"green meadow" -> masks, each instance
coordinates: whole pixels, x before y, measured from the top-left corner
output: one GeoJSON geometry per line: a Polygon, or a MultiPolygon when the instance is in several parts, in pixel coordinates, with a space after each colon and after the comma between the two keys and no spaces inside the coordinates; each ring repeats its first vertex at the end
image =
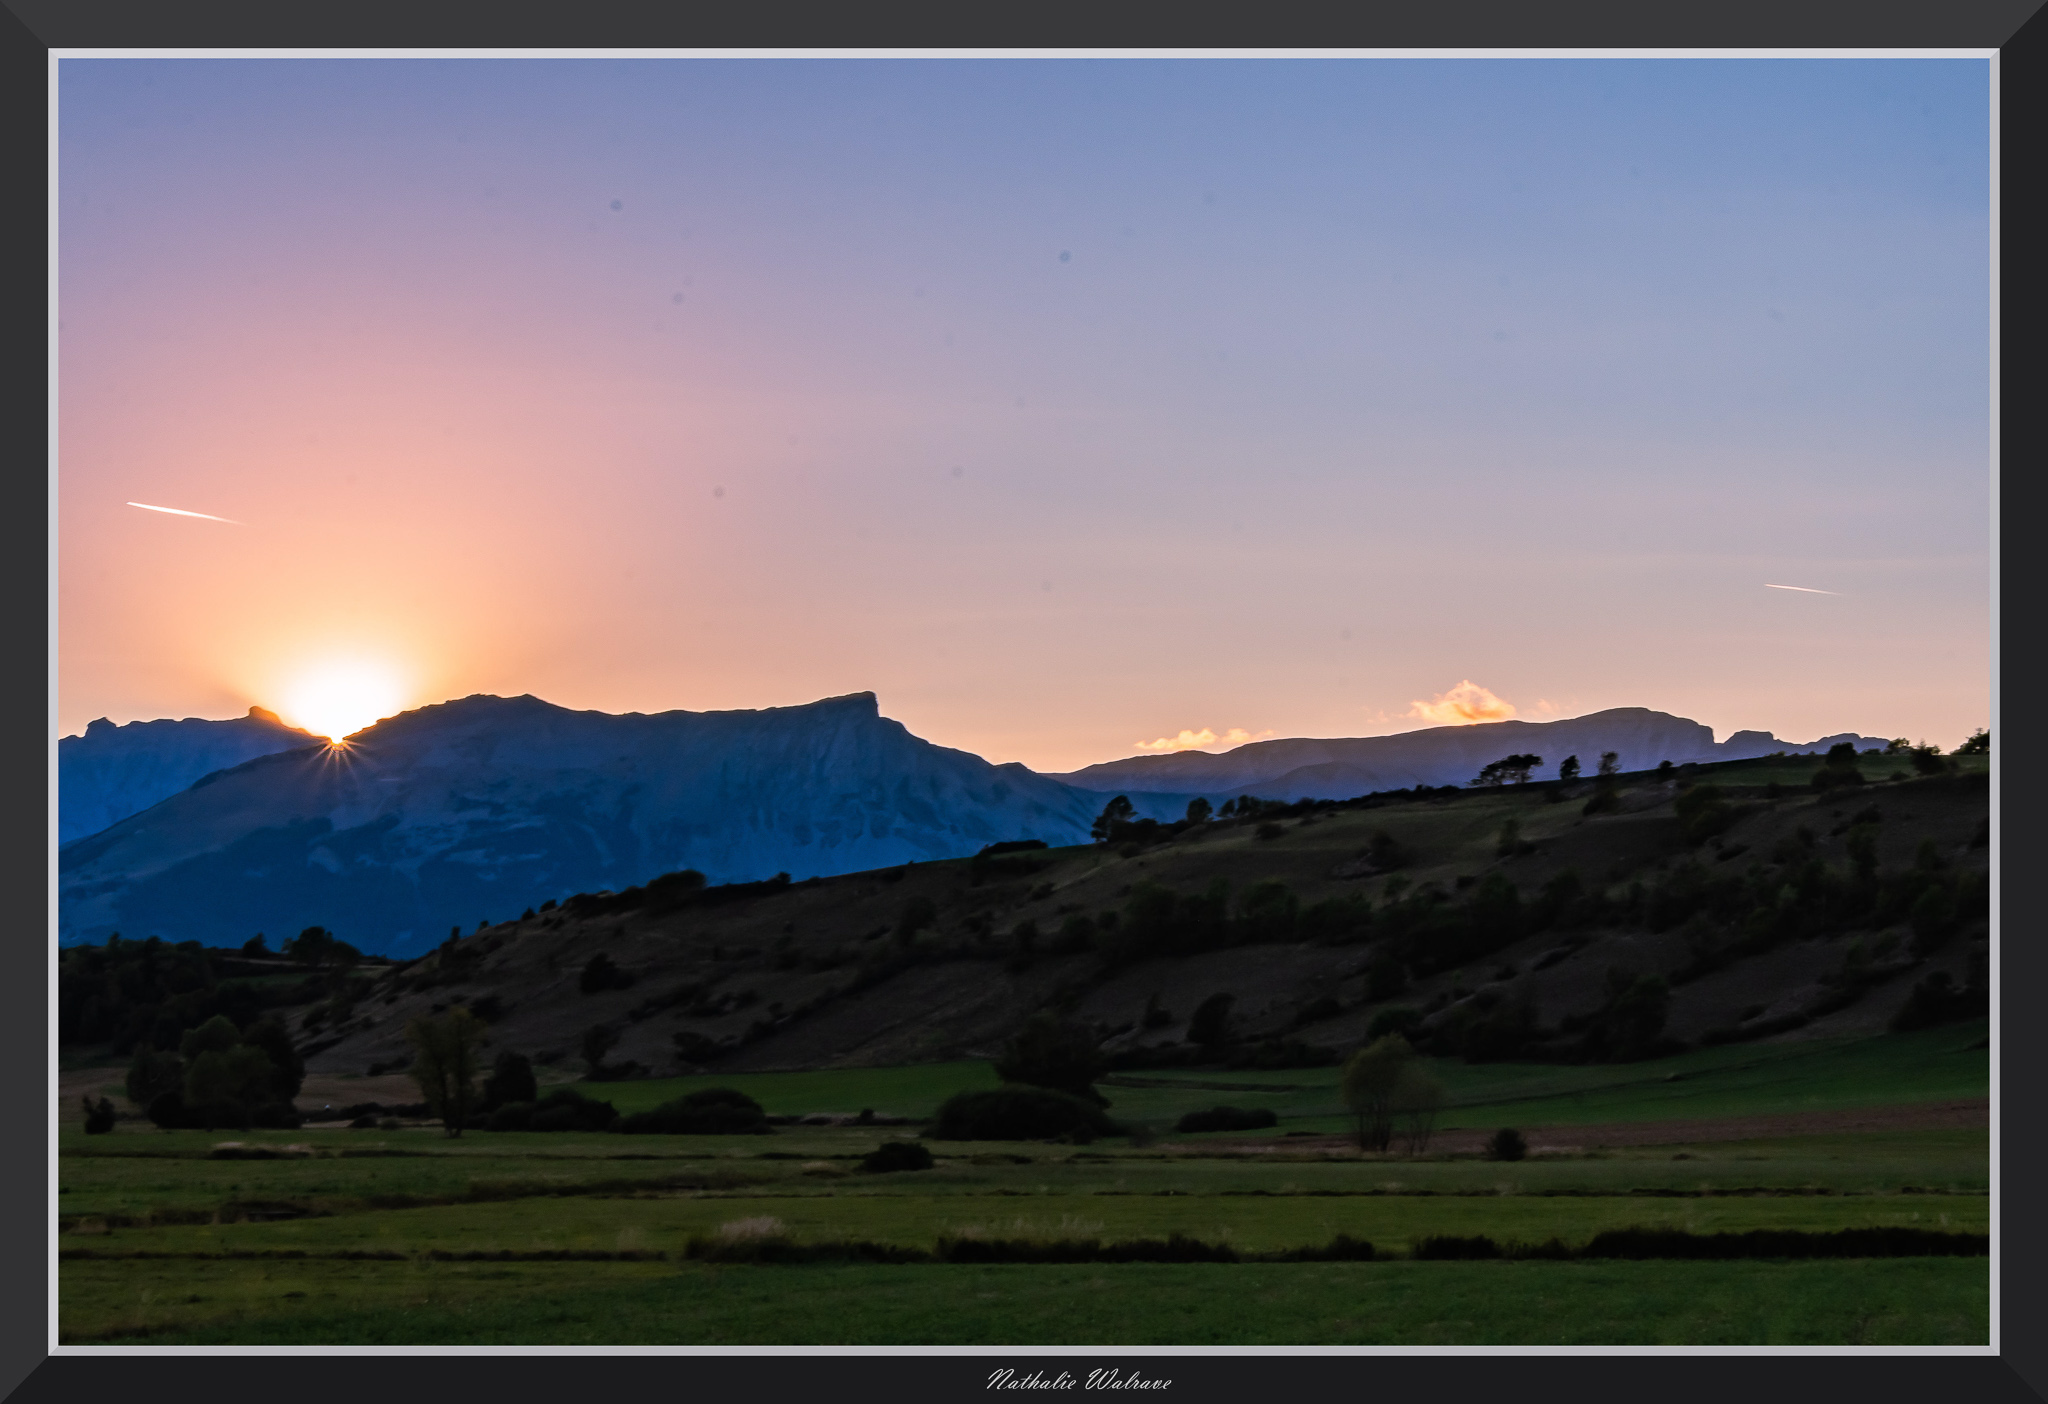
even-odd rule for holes
{"type": "MultiPolygon", "coordinates": [[[[75,1343],[826,1343],[1149,1344],[1166,1343],[1981,1343],[1988,1338],[1988,1259],[1466,1262],[1409,1259],[1415,1241],[1434,1234],[1581,1245],[1601,1231],[1635,1227],[1722,1231],[1896,1227],[1988,1232],[1988,1133],[1982,1129],[1832,1131],[1584,1149],[1499,1163],[1471,1154],[1367,1155],[1324,1139],[1290,1144],[1286,1131],[1341,1128],[1332,1069],[1268,1074],[1145,1074],[1142,1086],[1105,1085],[1114,1115],[1153,1133],[1073,1144],[929,1142],[937,1163],[922,1172],[865,1173],[860,1158],[885,1140],[916,1137],[919,1125],[783,1125],[771,1136],[642,1136],[394,1130],[204,1133],[123,1124],[111,1135],[60,1132],[60,1339],[75,1343]],[[685,1256],[692,1238],[716,1238],[731,1224],[805,1245],[850,1241],[928,1249],[942,1238],[1122,1241],[1184,1235],[1252,1254],[1313,1247],[1343,1234],[1375,1245],[1375,1262],[723,1265],[685,1256]],[[1220,1103],[1273,1107],[1281,1123],[1259,1140],[1171,1134],[1181,1112],[1220,1103]]],[[[1828,1111],[1984,1098],[1989,1083],[1983,1021],[1882,1038],[1722,1048],[1624,1067],[1440,1064],[1451,1098],[1444,1125],[1537,1127],[1828,1111]]],[[[720,1078],[781,1115],[860,1112],[923,1119],[951,1092],[994,1083],[985,1063],[720,1078]]],[[[653,1105],[709,1079],[585,1086],[627,1111],[653,1105]]]]}

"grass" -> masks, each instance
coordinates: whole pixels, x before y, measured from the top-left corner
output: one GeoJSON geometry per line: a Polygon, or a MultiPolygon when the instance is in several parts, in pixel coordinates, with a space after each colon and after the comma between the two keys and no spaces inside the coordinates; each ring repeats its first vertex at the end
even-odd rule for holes
{"type": "MultiPolygon", "coordinates": [[[[1422,1060],[1446,1087],[1449,1103],[1440,1124],[1447,1129],[1507,1125],[1579,1124],[1827,1110],[1988,1097],[1989,1053],[1983,1046],[1989,1021],[1980,1020],[1886,1037],[1730,1045],[1632,1064],[1563,1065],[1422,1060]]],[[[751,1095],[771,1114],[876,1112],[923,1119],[954,1092],[997,1085],[990,1064],[976,1060],[891,1068],[718,1075],[577,1086],[629,1113],[706,1087],[732,1087],[751,1095]]],[[[1164,1129],[1185,1113],[1221,1103],[1272,1109],[1293,1129],[1342,1130],[1344,1113],[1336,1091],[1339,1069],[1330,1067],[1265,1072],[1208,1070],[1135,1072],[1125,1075],[1157,1086],[1104,1085],[1115,1117],[1164,1129]]]]}
{"type": "Polygon", "coordinates": [[[60,1340],[184,1345],[235,1344],[1181,1344],[1981,1344],[1988,1340],[1989,1275],[1984,1260],[1909,1259],[1794,1263],[1353,1263],[1265,1265],[908,1266],[722,1267],[657,1263],[64,1263],[60,1340]]]}
{"type": "MultiPolygon", "coordinates": [[[[61,1129],[59,1214],[66,1227],[59,1284],[63,1339],[165,1343],[634,1342],[1298,1343],[1983,1342],[1987,1331],[1988,1265],[1984,1260],[1763,1263],[1313,1263],[734,1267],[681,1261],[685,1241],[737,1220],[775,1220],[799,1242],[844,1239],[929,1248],[941,1234],[1118,1240],[1181,1233],[1255,1253],[1305,1247],[1348,1233],[1396,1254],[1431,1233],[1577,1243],[1612,1227],[1724,1230],[1903,1226],[1981,1232],[1989,1226],[1987,1131],[1848,1132],[1621,1148],[1495,1164],[1469,1155],[1373,1157],[1278,1139],[1257,1147],[1197,1137],[1093,1144],[934,1142],[935,1169],[889,1176],[858,1173],[859,1156],[918,1127],[784,1126],[775,1135],[720,1137],[401,1131],[169,1132],[125,1122],[114,1135],[87,1137],[74,1122],[61,1129]],[[495,1251],[668,1254],[655,1261],[430,1261],[424,1254],[495,1251]],[[221,1140],[311,1150],[303,1159],[211,1160],[221,1140]],[[303,1216],[246,1221],[249,1207],[303,1216]],[[349,1262],[335,1255],[367,1250],[392,1259],[349,1262]],[[228,1260],[226,1252],[315,1255],[228,1260]]],[[[1456,1103],[1444,1121],[1485,1126],[1750,1114],[1984,1095],[1982,1022],[1880,1039],[1720,1048],[1628,1067],[1441,1064],[1456,1103]]],[[[925,1113],[953,1090],[994,1082],[986,1063],[608,1084],[592,1089],[630,1110],[712,1082],[741,1086],[773,1110],[925,1113]]],[[[1333,1068],[1264,1074],[1160,1073],[1149,1088],[1110,1087],[1118,1114],[1160,1123],[1215,1102],[1276,1106],[1286,1129],[1336,1124],[1333,1068]]]]}
{"type": "Polygon", "coordinates": [[[623,1246],[678,1253],[689,1236],[713,1232],[723,1223],[759,1217],[779,1219],[798,1241],[857,1239],[927,1248],[943,1233],[1015,1238],[1147,1238],[1179,1233],[1256,1252],[1324,1243],[1340,1232],[1397,1250],[1428,1234],[1486,1235],[1503,1240],[1583,1242],[1602,1230],[1630,1227],[1671,1228],[1697,1232],[1897,1226],[1985,1232],[1990,1204],[1986,1196],[1906,1195],[1549,1196],[1483,1192],[1471,1195],[1360,1194],[1332,1196],[1294,1194],[1078,1193],[1049,1180],[1038,1194],[889,1193],[538,1198],[361,1212],[283,1221],[125,1228],[101,1235],[66,1234],[63,1245],[97,1253],[398,1250],[616,1251],[623,1246]]]}

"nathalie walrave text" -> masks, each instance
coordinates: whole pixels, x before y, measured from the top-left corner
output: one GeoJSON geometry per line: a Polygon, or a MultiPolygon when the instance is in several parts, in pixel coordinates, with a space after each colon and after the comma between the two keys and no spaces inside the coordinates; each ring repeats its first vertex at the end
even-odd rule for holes
{"type": "Polygon", "coordinates": [[[1159,1390],[1170,1388],[1171,1379],[1129,1374],[1117,1369],[1098,1369],[1090,1371],[1083,1380],[1064,1370],[1052,1376],[1036,1370],[1026,1375],[1019,1375],[1016,1370],[1005,1368],[991,1372],[985,1389],[1065,1390],[1124,1389],[1159,1390]]]}

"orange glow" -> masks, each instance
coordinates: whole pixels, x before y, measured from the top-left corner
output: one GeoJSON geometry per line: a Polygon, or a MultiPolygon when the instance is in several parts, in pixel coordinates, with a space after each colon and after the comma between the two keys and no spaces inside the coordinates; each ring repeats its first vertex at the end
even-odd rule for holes
{"type": "Polygon", "coordinates": [[[1151,752],[1168,752],[1203,748],[1218,744],[1233,746],[1272,737],[1275,733],[1269,729],[1255,734],[1240,728],[1230,728],[1220,736],[1210,728],[1204,727],[1199,732],[1184,729],[1175,737],[1162,737],[1150,742],[1133,743],[1134,749],[1151,752]]]}
{"type": "Polygon", "coordinates": [[[1517,713],[1517,708],[1489,690],[1466,679],[1457,686],[1429,702],[1412,701],[1408,716],[1438,725],[1466,725],[1512,719],[1517,713]]]}
{"type": "Polygon", "coordinates": [[[327,660],[302,671],[287,690],[282,711],[286,720],[338,744],[346,737],[402,710],[406,691],[395,668],[383,661],[358,659],[327,660]]]}

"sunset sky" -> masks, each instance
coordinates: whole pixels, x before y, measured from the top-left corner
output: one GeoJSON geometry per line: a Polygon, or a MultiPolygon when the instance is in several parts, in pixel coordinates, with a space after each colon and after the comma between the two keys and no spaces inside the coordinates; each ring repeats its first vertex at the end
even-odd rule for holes
{"type": "Polygon", "coordinates": [[[1990,77],[1986,60],[1524,60],[299,60],[65,59],[59,76],[59,730],[92,720],[237,715],[254,702],[306,720],[316,673],[409,707],[483,691],[610,711],[765,707],[872,689],[884,712],[930,740],[1050,771],[1182,744],[1381,733],[1498,714],[1537,720],[1632,704],[1798,739],[1846,729],[1954,744],[1989,719],[1990,77]]]}

